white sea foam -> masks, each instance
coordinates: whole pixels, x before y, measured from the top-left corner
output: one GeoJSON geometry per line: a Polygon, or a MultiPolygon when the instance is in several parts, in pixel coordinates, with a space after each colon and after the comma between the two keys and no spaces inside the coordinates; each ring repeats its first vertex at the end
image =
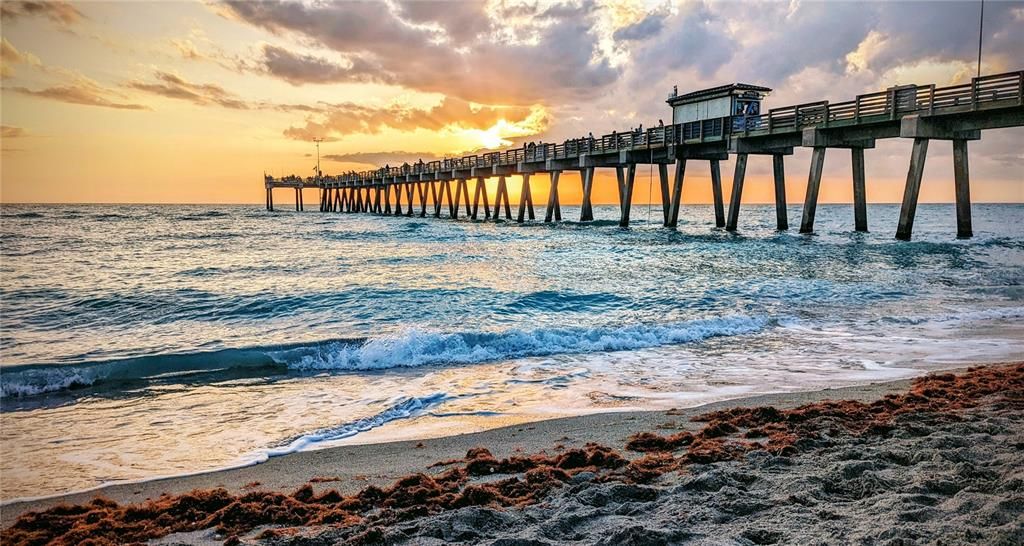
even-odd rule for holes
{"type": "Polygon", "coordinates": [[[891,317],[886,320],[906,324],[941,323],[954,324],[960,324],[984,321],[1017,319],[1024,318],[1024,307],[1016,306],[1009,306],[975,310],[965,310],[935,315],[891,317]]]}
{"type": "Polygon", "coordinates": [[[771,321],[765,317],[730,316],[664,324],[631,325],[619,328],[548,328],[529,331],[513,330],[497,333],[444,333],[410,329],[395,335],[373,338],[360,345],[338,343],[316,348],[298,348],[271,354],[272,358],[296,370],[365,370],[453,363],[464,364],[533,356],[627,350],[700,341],[712,337],[750,334],[763,330],[771,321]]]}
{"type": "Polygon", "coordinates": [[[311,449],[320,444],[344,439],[381,426],[392,421],[409,418],[421,414],[425,411],[442,403],[450,397],[444,393],[435,393],[422,397],[404,397],[398,400],[391,406],[375,415],[337,426],[318,430],[298,437],[291,440],[285,445],[267,450],[266,457],[274,457],[311,449]]]}

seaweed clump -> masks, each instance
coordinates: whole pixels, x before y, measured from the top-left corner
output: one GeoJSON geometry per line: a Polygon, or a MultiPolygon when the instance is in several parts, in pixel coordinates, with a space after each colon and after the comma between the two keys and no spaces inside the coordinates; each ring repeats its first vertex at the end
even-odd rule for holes
{"type": "Polygon", "coordinates": [[[908,392],[901,394],[890,394],[870,403],[851,400],[825,400],[789,409],[780,409],[769,406],[745,408],[738,407],[697,415],[692,421],[707,423],[696,433],[682,432],[667,437],[643,431],[630,437],[625,447],[632,451],[648,453],[670,453],[685,447],[686,451],[678,458],[678,463],[708,463],[739,458],[752,450],[763,450],[779,456],[790,456],[800,452],[801,440],[819,440],[823,434],[884,434],[894,429],[899,416],[903,414],[929,412],[942,419],[956,419],[955,411],[975,407],[991,396],[1000,395],[999,403],[1024,407],[1024,362],[1013,365],[969,368],[965,374],[933,374],[914,380],[908,392]]]}
{"type": "MultiPolygon", "coordinates": [[[[549,490],[562,485],[580,471],[605,472],[626,466],[628,461],[610,448],[594,443],[553,456],[537,455],[497,459],[485,448],[471,448],[459,466],[436,475],[418,473],[403,477],[386,488],[369,486],[347,497],[332,489],[318,494],[309,483],[291,494],[263,491],[254,491],[235,495],[222,488],[192,492],[176,496],[166,495],[137,504],[123,505],[102,497],[81,505],[60,505],[44,511],[25,513],[0,534],[0,542],[6,545],[60,545],[83,544],[102,545],[144,541],[172,534],[214,528],[229,543],[238,543],[239,536],[264,526],[292,527],[324,525],[347,527],[364,524],[372,528],[443,511],[469,506],[516,507],[538,502],[549,490]],[[493,473],[514,475],[504,479],[482,483],[470,483],[473,477],[493,473]]],[[[265,530],[260,536],[266,538],[280,534],[281,529],[265,530]]]]}

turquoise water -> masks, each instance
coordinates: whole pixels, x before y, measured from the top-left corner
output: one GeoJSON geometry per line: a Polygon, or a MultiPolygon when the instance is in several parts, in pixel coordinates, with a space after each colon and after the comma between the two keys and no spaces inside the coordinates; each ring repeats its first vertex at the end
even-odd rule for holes
{"type": "MultiPolygon", "coordinates": [[[[631,229],[617,228],[617,207],[596,207],[593,224],[492,223],[309,212],[267,212],[251,206],[3,206],[0,230],[3,258],[0,270],[1,487],[3,500],[88,488],[104,483],[194,472],[259,461],[269,456],[344,443],[447,434],[543,418],[599,411],[674,407],[753,393],[809,389],[900,377],[964,363],[1021,358],[1024,353],[1024,205],[975,205],[975,239],[956,240],[953,205],[920,205],[912,243],[894,241],[898,206],[869,205],[870,234],[853,233],[850,205],[821,205],[814,236],[775,232],[773,207],[743,207],[738,234],[715,229],[710,206],[685,206],[676,232],[659,227],[660,210],[635,207],[631,229]]],[[[578,208],[566,207],[564,218],[578,217],[578,208]]],[[[799,207],[790,207],[791,224],[799,219],[799,207]]]]}

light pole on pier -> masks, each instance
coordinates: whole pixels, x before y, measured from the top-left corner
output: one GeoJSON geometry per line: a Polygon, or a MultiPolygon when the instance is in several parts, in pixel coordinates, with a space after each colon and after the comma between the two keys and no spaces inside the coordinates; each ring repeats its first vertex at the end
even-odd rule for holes
{"type": "Polygon", "coordinates": [[[317,137],[312,140],[315,142],[317,151],[317,168],[316,166],[317,174],[317,179],[319,179],[321,175],[320,164],[319,148],[319,144],[323,141],[323,137],[317,137]]]}

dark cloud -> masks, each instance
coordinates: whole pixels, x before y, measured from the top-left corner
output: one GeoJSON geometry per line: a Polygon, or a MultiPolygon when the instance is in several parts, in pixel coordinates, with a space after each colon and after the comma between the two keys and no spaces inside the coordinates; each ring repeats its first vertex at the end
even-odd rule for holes
{"type": "MultiPolygon", "coordinates": [[[[325,46],[352,60],[360,59],[379,70],[378,78],[420,91],[435,92],[487,104],[527,104],[594,97],[616,80],[621,72],[601,56],[597,37],[593,32],[595,8],[591,2],[556,4],[528,18],[528,22],[514,28],[499,25],[500,32],[482,32],[485,20],[488,29],[492,23],[479,3],[450,2],[437,8],[444,13],[431,15],[416,3],[396,6],[382,2],[356,2],[307,4],[281,1],[251,2],[229,0],[226,5],[233,17],[277,34],[297,36],[325,46]],[[456,31],[460,21],[480,19],[480,23],[470,27],[470,32],[456,31]],[[410,24],[404,17],[419,22],[437,23],[432,25],[410,24]]],[[[351,72],[333,72],[343,81],[348,81],[351,72]]],[[[331,67],[324,66],[326,73],[332,73],[331,67]]]]}
{"type": "Polygon", "coordinates": [[[31,1],[20,1],[4,0],[0,5],[0,16],[9,22],[19,18],[32,16],[45,17],[62,26],[71,26],[85,17],[79,10],[68,2],[61,0],[31,1]]]}
{"type": "MultiPolygon", "coordinates": [[[[725,32],[726,27],[724,21],[703,4],[698,4],[689,9],[683,10],[663,23],[666,30],[657,34],[647,29],[638,29],[631,32],[637,40],[644,36],[657,36],[644,44],[639,44],[633,54],[635,67],[645,67],[644,72],[654,71],[663,75],[666,71],[693,68],[703,75],[710,76],[732,60],[737,47],[733,40],[725,32]]],[[[643,25],[650,17],[638,24],[643,25]]],[[[649,77],[650,73],[642,76],[649,77]]],[[[654,23],[645,23],[649,26],[654,23]]]]}
{"type": "Polygon", "coordinates": [[[323,116],[308,119],[304,126],[290,128],[284,131],[285,136],[298,140],[311,140],[315,138],[331,138],[356,133],[373,134],[388,128],[404,131],[422,129],[433,131],[456,125],[467,128],[487,129],[502,119],[511,122],[521,121],[531,114],[531,109],[523,107],[503,107],[477,106],[457,98],[447,97],[438,105],[429,109],[415,109],[402,106],[375,108],[348,103],[326,106],[323,116]]]}
{"type": "Polygon", "coordinates": [[[7,139],[19,138],[22,137],[27,136],[27,132],[21,127],[2,125],[0,128],[0,137],[7,139]]]}
{"type": "Polygon", "coordinates": [[[123,96],[113,91],[102,87],[88,80],[81,79],[72,83],[50,87],[39,90],[34,90],[23,87],[11,87],[12,90],[24,95],[53,100],[68,103],[128,110],[150,110],[149,106],[133,103],[121,102],[123,96]]]}
{"type": "Polygon", "coordinates": [[[358,56],[349,56],[347,67],[319,57],[294,53],[283,48],[266,44],[262,49],[261,65],[267,73],[296,85],[308,83],[355,82],[373,82],[390,83],[393,78],[388,75],[376,64],[358,56]]]}
{"type": "Polygon", "coordinates": [[[329,154],[321,157],[325,160],[342,163],[354,163],[370,165],[400,165],[404,163],[412,164],[417,162],[421,159],[426,162],[437,160],[443,157],[429,152],[416,152],[392,151],[390,152],[363,152],[340,154],[329,154]]]}
{"type": "MultiPolygon", "coordinates": [[[[876,30],[887,36],[888,44],[874,59],[874,68],[884,70],[893,66],[929,58],[973,60],[977,54],[980,3],[975,1],[965,2],[941,2],[925,4],[910,2],[888,4],[880,3],[872,8],[878,11],[876,30]]],[[[999,55],[1011,63],[1006,69],[1020,68],[1021,60],[1024,56],[1024,2],[988,2],[985,6],[984,39],[984,55],[999,55]]]]}
{"type": "Polygon", "coordinates": [[[162,71],[156,71],[155,75],[157,82],[134,81],[127,83],[126,87],[170,98],[189,101],[198,105],[209,105],[214,104],[233,109],[248,109],[249,105],[222,87],[214,84],[198,84],[190,82],[177,75],[162,71]]]}
{"type": "Polygon", "coordinates": [[[441,28],[446,36],[455,45],[470,43],[481,34],[488,32],[491,28],[491,22],[486,12],[487,2],[479,0],[464,0],[457,2],[449,0],[404,0],[396,3],[399,9],[399,16],[403,19],[416,24],[434,24],[441,28]]]}
{"type": "Polygon", "coordinates": [[[616,30],[613,34],[614,41],[628,41],[645,40],[660,33],[664,26],[666,18],[666,14],[660,11],[650,13],[641,20],[631,25],[616,30]]]}

